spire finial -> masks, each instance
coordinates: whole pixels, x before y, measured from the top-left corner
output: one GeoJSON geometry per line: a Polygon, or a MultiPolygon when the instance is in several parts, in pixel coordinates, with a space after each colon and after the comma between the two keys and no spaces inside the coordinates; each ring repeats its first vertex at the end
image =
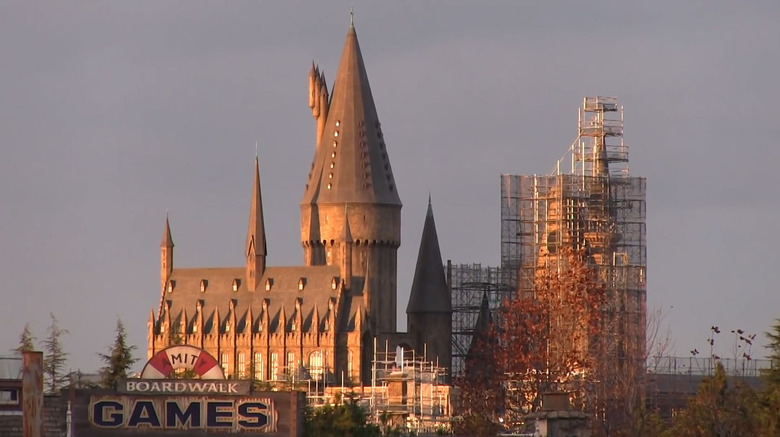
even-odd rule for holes
{"type": "Polygon", "coordinates": [[[350,10],[350,28],[354,28],[354,5],[351,5],[350,10]]]}
{"type": "Polygon", "coordinates": [[[258,158],[258,140],[256,140],[256,153],[255,155],[257,161],[258,158]]]}

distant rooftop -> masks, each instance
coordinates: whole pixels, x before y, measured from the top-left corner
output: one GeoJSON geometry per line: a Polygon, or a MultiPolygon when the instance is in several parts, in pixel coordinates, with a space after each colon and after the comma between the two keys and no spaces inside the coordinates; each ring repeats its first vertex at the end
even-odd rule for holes
{"type": "Polygon", "coordinates": [[[20,380],[22,376],[22,361],[21,357],[8,357],[0,356],[0,380],[20,380]]]}

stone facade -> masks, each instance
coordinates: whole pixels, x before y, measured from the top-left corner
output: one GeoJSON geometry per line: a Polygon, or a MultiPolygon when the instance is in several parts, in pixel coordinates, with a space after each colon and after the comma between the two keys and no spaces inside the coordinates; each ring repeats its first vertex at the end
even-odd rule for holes
{"type": "MultiPolygon", "coordinates": [[[[428,359],[448,368],[451,358],[451,312],[435,228],[432,235],[424,236],[420,254],[428,254],[418,264],[410,302],[414,301],[410,333],[397,333],[397,250],[401,243],[401,205],[354,26],[350,25],[331,97],[321,71],[313,64],[309,76],[309,104],[317,126],[316,146],[312,166],[301,203],[301,241],[304,251],[304,265],[288,267],[267,266],[259,167],[256,160],[245,255],[247,265],[230,268],[174,268],[174,247],[170,225],[166,219],[161,250],[161,293],[159,309],[150,314],[148,325],[148,357],[172,344],[186,344],[201,347],[216,357],[229,377],[279,381],[300,378],[322,379],[357,384],[370,382],[374,339],[396,345],[403,343],[421,352],[429,350],[428,359]]],[[[433,219],[430,207],[425,228],[433,219]]]]}

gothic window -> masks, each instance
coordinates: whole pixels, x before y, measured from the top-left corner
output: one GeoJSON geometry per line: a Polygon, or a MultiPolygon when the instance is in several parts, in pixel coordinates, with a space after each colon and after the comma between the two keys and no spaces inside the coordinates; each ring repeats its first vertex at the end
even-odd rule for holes
{"type": "Polygon", "coordinates": [[[246,371],[245,354],[241,351],[238,355],[238,373],[239,377],[244,378],[246,375],[246,371]]]}
{"type": "Polygon", "coordinates": [[[313,351],[309,356],[308,364],[310,373],[314,380],[321,380],[323,373],[322,351],[313,351]]]}
{"type": "Polygon", "coordinates": [[[254,355],[254,378],[261,381],[264,380],[262,356],[258,351],[254,355]]]}
{"type": "Polygon", "coordinates": [[[348,378],[352,379],[353,377],[353,355],[352,351],[348,351],[347,356],[347,372],[348,378]]]}
{"type": "Polygon", "coordinates": [[[293,352],[288,352],[287,355],[287,363],[288,373],[291,373],[295,371],[295,353],[293,352]]]}
{"type": "Polygon", "coordinates": [[[224,374],[227,375],[229,374],[228,367],[229,355],[226,351],[221,354],[221,364],[224,374]]]}
{"type": "Polygon", "coordinates": [[[271,379],[275,380],[278,379],[279,367],[278,359],[278,355],[276,352],[272,352],[274,353],[271,353],[271,379]]]}

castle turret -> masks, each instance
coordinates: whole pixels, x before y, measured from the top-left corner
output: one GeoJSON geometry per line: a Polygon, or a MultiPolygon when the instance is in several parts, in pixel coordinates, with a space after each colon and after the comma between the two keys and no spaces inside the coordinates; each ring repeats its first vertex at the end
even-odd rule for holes
{"type": "Polygon", "coordinates": [[[267,251],[264,224],[259,173],[259,162],[256,156],[255,163],[255,168],[253,192],[251,201],[248,232],[246,242],[246,273],[247,287],[251,290],[255,290],[262,277],[265,270],[267,251]]]}
{"type": "Polygon", "coordinates": [[[161,290],[165,290],[167,284],[172,272],[173,266],[173,254],[174,244],[172,238],[169,220],[166,213],[166,218],[164,232],[161,243],[161,290]]]}
{"type": "Polygon", "coordinates": [[[427,349],[427,361],[434,361],[438,359],[439,365],[450,369],[452,350],[451,342],[452,330],[452,318],[451,295],[449,287],[446,281],[430,198],[424,226],[407,311],[408,332],[415,340],[415,347],[419,354],[427,349]]]}
{"type": "MultiPolygon", "coordinates": [[[[354,242],[351,271],[354,277],[364,277],[369,263],[372,272],[369,290],[376,295],[370,297],[371,307],[367,309],[372,318],[372,327],[379,332],[394,332],[396,328],[396,312],[388,309],[397,307],[396,287],[397,265],[397,250],[400,244],[400,216],[401,204],[396,188],[380,123],[378,117],[354,26],[350,25],[329,103],[326,108],[315,96],[328,96],[319,82],[325,79],[316,67],[310,71],[310,106],[318,123],[316,149],[311,171],[301,204],[301,239],[307,265],[337,265],[343,268],[348,261],[338,246],[343,240],[348,221],[354,242]],[[320,128],[319,122],[326,116],[324,125],[320,128]],[[345,205],[349,205],[348,213],[344,215],[345,205]]],[[[353,295],[360,290],[348,290],[353,295]]]]}

